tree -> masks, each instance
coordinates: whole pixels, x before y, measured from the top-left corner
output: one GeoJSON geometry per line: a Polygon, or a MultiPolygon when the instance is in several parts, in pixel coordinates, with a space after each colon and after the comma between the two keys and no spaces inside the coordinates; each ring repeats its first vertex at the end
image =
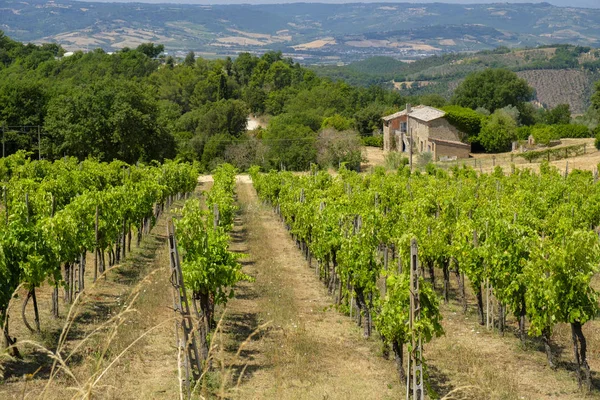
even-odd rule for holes
{"type": "Polygon", "coordinates": [[[351,125],[351,121],[338,114],[333,115],[333,116],[325,118],[322,123],[321,127],[322,129],[329,128],[333,128],[338,131],[344,131],[350,129],[351,125]]]}
{"type": "Polygon", "coordinates": [[[201,133],[207,136],[212,136],[218,134],[226,134],[235,137],[239,137],[246,129],[247,119],[249,111],[245,103],[239,100],[222,100],[214,103],[207,103],[202,109],[198,120],[197,133],[201,133]]]}
{"type": "Polygon", "coordinates": [[[265,83],[271,86],[272,90],[279,90],[284,88],[290,85],[292,81],[292,71],[289,65],[282,61],[277,61],[271,65],[266,75],[265,79],[265,83]]]}
{"type": "Polygon", "coordinates": [[[595,83],[595,91],[591,98],[591,103],[593,108],[596,110],[600,111],[600,81],[599,81],[595,83]]]}
{"type": "Polygon", "coordinates": [[[158,57],[164,50],[164,45],[160,44],[161,45],[156,45],[153,43],[143,43],[138,46],[136,50],[139,52],[146,54],[148,57],[153,59],[158,57]]]}
{"type": "Polygon", "coordinates": [[[283,166],[287,170],[305,170],[309,168],[310,164],[316,162],[316,150],[315,146],[316,138],[316,134],[307,126],[296,124],[284,125],[286,124],[270,124],[263,137],[270,148],[268,155],[269,161],[272,167],[277,169],[283,166]]]}
{"type": "Polygon", "coordinates": [[[517,125],[513,118],[505,112],[499,110],[490,116],[489,120],[484,124],[478,137],[478,140],[487,152],[500,152],[509,150],[512,142],[517,139],[517,125]]]}
{"type": "Polygon", "coordinates": [[[341,131],[332,128],[328,128],[321,131],[318,136],[316,145],[317,149],[317,163],[323,167],[327,167],[331,166],[335,168],[339,167],[343,163],[347,163],[347,168],[353,170],[359,170],[362,159],[361,151],[362,147],[360,137],[356,131],[349,130],[341,131]]]}
{"type": "Polygon", "coordinates": [[[70,92],[52,99],[49,105],[45,128],[49,133],[56,148],[56,156],[67,154],[83,159],[91,155],[102,160],[120,159],[132,163],[141,160],[160,160],[174,155],[174,140],[163,127],[158,125],[159,109],[157,103],[141,85],[132,81],[107,79],[90,86],[75,88],[70,92]]]}
{"type": "Polygon", "coordinates": [[[571,120],[571,113],[569,104],[559,104],[554,109],[548,110],[545,114],[545,122],[550,125],[557,124],[569,124],[571,120]]]}
{"type": "Polygon", "coordinates": [[[524,79],[518,77],[514,72],[502,69],[487,69],[483,71],[470,74],[466,78],[456,89],[453,98],[453,103],[465,107],[475,109],[479,107],[483,107],[493,113],[497,109],[505,107],[510,105],[517,106],[532,99],[534,91],[527,83],[524,79]]]}
{"type": "Polygon", "coordinates": [[[184,60],[184,65],[187,66],[193,67],[195,64],[195,53],[192,51],[190,51],[186,56],[184,60]]]}
{"type": "Polygon", "coordinates": [[[383,123],[381,119],[385,112],[385,107],[379,104],[370,104],[370,105],[357,111],[354,115],[355,122],[354,125],[355,129],[363,136],[371,135],[375,131],[382,129],[382,125],[383,123]]]}

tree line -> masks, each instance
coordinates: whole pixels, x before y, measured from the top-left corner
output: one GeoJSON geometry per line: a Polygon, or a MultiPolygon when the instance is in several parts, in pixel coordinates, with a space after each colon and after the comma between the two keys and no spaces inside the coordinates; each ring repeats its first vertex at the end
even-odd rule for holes
{"type": "MultiPolygon", "coordinates": [[[[55,44],[32,45],[19,43],[0,33],[0,123],[6,155],[21,149],[39,152],[41,157],[52,160],[68,155],[82,159],[91,156],[102,161],[117,159],[130,163],[178,158],[187,161],[197,161],[200,169],[211,170],[220,163],[229,162],[242,170],[256,164],[265,168],[303,170],[312,163],[336,167],[344,162],[355,168],[361,163],[361,140],[381,131],[381,117],[400,110],[408,103],[443,107],[451,105],[452,120],[470,126],[467,139],[486,151],[502,151],[514,140],[532,133],[519,127],[560,123],[568,126],[571,120],[570,110],[562,105],[550,111],[536,109],[529,103],[534,93],[527,83],[508,70],[492,69],[472,74],[463,81],[450,101],[439,95],[405,96],[398,92],[374,85],[366,88],[318,77],[315,73],[277,52],[266,52],[261,57],[242,52],[237,58],[210,60],[198,57],[192,52],[180,61],[163,54],[164,46],[146,43],[134,49],[125,48],[112,54],[96,49],[88,53],[76,52],[67,58],[63,49],[55,44]],[[268,122],[268,128],[247,132],[247,119],[250,114],[260,116],[268,122]]],[[[587,127],[595,127],[598,120],[597,113],[588,117],[587,127]]],[[[543,128],[538,136],[549,136],[543,128]]]]}

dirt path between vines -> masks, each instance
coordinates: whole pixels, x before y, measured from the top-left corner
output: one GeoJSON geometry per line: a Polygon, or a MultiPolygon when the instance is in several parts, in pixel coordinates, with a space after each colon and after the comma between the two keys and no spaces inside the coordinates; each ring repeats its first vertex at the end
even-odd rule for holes
{"type": "Polygon", "coordinates": [[[241,209],[233,236],[232,250],[249,255],[243,260],[245,272],[255,278],[255,282],[239,284],[235,298],[228,303],[224,324],[225,364],[232,365],[233,387],[238,380],[240,372],[244,370],[239,386],[230,392],[232,398],[250,399],[398,399],[402,394],[393,364],[377,355],[378,343],[374,340],[364,340],[354,322],[330,307],[331,299],[292,241],[288,233],[271,209],[261,204],[251,183],[238,179],[237,192],[241,209]],[[267,322],[269,327],[256,334],[242,350],[239,357],[234,356],[240,345],[258,327],[267,322]]]}

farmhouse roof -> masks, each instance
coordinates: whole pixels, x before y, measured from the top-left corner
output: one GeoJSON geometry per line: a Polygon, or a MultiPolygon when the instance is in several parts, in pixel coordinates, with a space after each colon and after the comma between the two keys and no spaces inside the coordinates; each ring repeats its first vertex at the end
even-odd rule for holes
{"type": "Polygon", "coordinates": [[[442,139],[431,137],[429,137],[429,141],[436,143],[446,144],[448,145],[460,147],[471,148],[471,145],[469,144],[458,141],[442,139]]]}
{"type": "MultiPolygon", "coordinates": [[[[432,107],[421,105],[412,108],[410,115],[410,117],[426,122],[441,118],[445,116],[445,112],[441,110],[432,107]]],[[[389,121],[398,118],[407,114],[405,110],[383,117],[383,121],[389,121]]]]}

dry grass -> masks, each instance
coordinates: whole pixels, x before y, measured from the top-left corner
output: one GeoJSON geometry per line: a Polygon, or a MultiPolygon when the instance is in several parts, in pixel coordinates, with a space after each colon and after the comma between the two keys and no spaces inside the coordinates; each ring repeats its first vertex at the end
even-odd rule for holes
{"type": "Polygon", "coordinates": [[[238,194],[241,210],[238,223],[233,233],[233,249],[250,255],[244,262],[244,271],[256,278],[254,283],[243,282],[237,289],[236,296],[228,305],[228,313],[224,322],[223,337],[226,343],[226,363],[238,371],[245,371],[238,388],[231,390],[231,397],[243,399],[379,399],[398,398],[402,393],[392,363],[377,356],[379,345],[376,339],[363,341],[361,332],[351,320],[330,307],[331,301],[324,288],[295,247],[288,234],[270,208],[261,205],[251,185],[243,180],[238,182],[238,194]],[[238,360],[235,355],[240,342],[265,321],[272,321],[266,330],[248,341],[238,360]]]}
{"type": "MultiPolygon", "coordinates": [[[[50,314],[51,287],[42,287],[37,290],[43,334],[29,334],[15,311],[10,321],[11,334],[20,339],[17,345],[24,356],[23,360],[3,360],[2,365],[6,378],[0,388],[0,398],[35,398],[54,399],[77,398],[136,399],[141,397],[170,399],[178,392],[176,355],[173,336],[174,312],[168,308],[171,304],[164,220],[160,219],[152,233],[145,238],[139,248],[133,247],[125,262],[110,269],[94,284],[90,279],[86,279],[86,289],[79,294],[70,308],[64,308],[61,301],[61,318],[55,321],[50,314]]],[[[88,259],[88,277],[91,263],[88,259]]]]}
{"type": "MultiPolygon", "coordinates": [[[[510,172],[513,164],[516,168],[525,169],[529,169],[538,172],[541,162],[529,162],[523,158],[519,157],[519,153],[504,152],[506,153],[491,154],[477,153],[471,154],[471,158],[447,162],[437,162],[436,165],[446,169],[453,167],[455,165],[464,165],[472,167],[479,171],[486,173],[492,172],[496,166],[501,167],[506,173],[510,172]]],[[[578,169],[592,171],[600,164],[600,152],[594,146],[594,139],[562,139],[562,144],[552,148],[558,148],[582,144],[586,144],[586,153],[580,156],[570,158],[556,161],[551,161],[550,165],[554,166],[564,173],[568,161],[569,170],[578,169]]],[[[385,166],[385,152],[381,149],[373,147],[366,147],[367,161],[363,166],[363,170],[367,170],[371,167],[380,166],[385,166]]],[[[418,155],[414,155],[414,161],[418,160],[418,155]]]]}

